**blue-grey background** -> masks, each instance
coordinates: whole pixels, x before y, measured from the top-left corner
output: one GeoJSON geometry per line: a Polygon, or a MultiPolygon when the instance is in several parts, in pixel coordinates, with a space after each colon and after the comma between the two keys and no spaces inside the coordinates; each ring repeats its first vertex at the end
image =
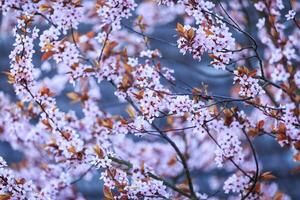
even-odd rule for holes
{"type": "MultiPolygon", "coordinates": [[[[151,47],[160,49],[163,56],[162,61],[166,66],[174,69],[179,88],[185,88],[189,86],[198,86],[204,83],[209,84],[209,90],[215,94],[222,95],[229,95],[229,89],[232,84],[232,77],[227,73],[215,70],[207,66],[206,60],[199,62],[192,59],[189,55],[183,56],[179,54],[178,49],[157,40],[151,40],[151,47]]],[[[292,154],[290,150],[282,148],[271,138],[266,136],[262,136],[254,141],[258,154],[259,159],[262,163],[264,171],[270,171],[279,178],[275,181],[279,184],[280,189],[290,195],[295,200],[300,199],[300,173],[292,175],[288,172],[297,165],[292,159],[292,154]]],[[[100,199],[102,190],[98,176],[95,176],[91,182],[82,181],[78,184],[83,194],[90,199],[100,199]]],[[[117,105],[116,98],[113,96],[112,89],[108,84],[102,84],[101,89],[103,99],[101,105],[110,111],[116,113],[122,110],[122,105],[117,105]]],[[[12,47],[13,41],[12,37],[0,37],[0,71],[9,71],[9,63],[8,56],[12,47]]],[[[162,39],[176,44],[175,32],[174,30],[175,24],[170,24],[157,28],[151,36],[162,39]]],[[[18,162],[22,157],[21,153],[12,151],[9,145],[5,143],[0,143],[0,156],[3,156],[9,163],[18,162]]],[[[200,171],[193,172],[193,177],[198,177],[201,183],[201,188],[204,192],[208,186],[205,179],[212,174],[216,174],[222,177],[227,175],[222,171],[213,171],[208,174],[200,171]]],[[[7,83],[6,76],[0,72],[0,90],[11,96],[12,102],[16,99],[14,94],[13,87],[7,83]]],[[[57,98],[60,109],[66,110],[71,106],[64,95],[57,98]]],[[[38,59],[34,61],[38,64],[38,59]]],[[[76,105],[72,108],[76,109],[76,105]]]]}

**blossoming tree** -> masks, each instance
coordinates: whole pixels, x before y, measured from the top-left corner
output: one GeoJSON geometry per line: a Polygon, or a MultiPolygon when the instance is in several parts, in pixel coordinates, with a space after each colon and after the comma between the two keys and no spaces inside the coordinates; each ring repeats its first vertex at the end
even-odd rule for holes
{"type": "Polygon", "coordinates": [[[23,161],[10,166],[0,157],[0,200],[17,199],[85,199],[78,191],[77,182],[100,172],[98,185],[103,185],[104,199],[225,199],[290,199],[272,182],[275,177],[270,171],[264,171],[252,141],[264,135],[293,150],[295,163],[300,161],[300,120],[299,116],[300,92],[300,23],[295,12],[300,9],[300,3],[294,0],[233,0],[229,1],[191,0],[90,0],[1,0],[2,23],[1,34],[12,34],[15,38],[9,58],[10,66],[5,72],[19,100],[13,103],[6,94],[0,92],[0,139],[10,144],[13,149],[23,153],[23,161]],[[232,87],[223,87],[232,95],[222,96],[214,93],[204,86],[178,87],[171,63],[167,68],[161,61],[164,56],[159,49],[154,49],[151,44],[154,40],[167,45],[171,48],[219,71],[226,73],[232,78],[232,87]],[[229,174],[227,180],[218,183],[218,192],[210,195],[198,181],[197,171],[209,172],[219,168],[229,174]],[[99,87],[104,81],[114,88],[112,92],[126,108],[118,114],[110,113],[101,106],[99,87]],[[173,28],[168,35],[173,38],[176,29],[177,44],[151,35],[155,28],[167,24],[172,24],[173,28]],[[80,111],[62,109],[56,99],[60,96],[67,96],[80,111]]]}

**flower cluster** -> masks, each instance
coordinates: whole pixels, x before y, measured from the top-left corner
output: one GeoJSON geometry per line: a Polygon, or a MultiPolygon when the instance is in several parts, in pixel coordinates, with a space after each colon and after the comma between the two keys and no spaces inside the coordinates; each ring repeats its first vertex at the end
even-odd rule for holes
{"type": "Polygon", "coordinates": [[[234,46],[234,40],[231,36],[231,33],[228,32],[228,28],[223,24],[221,24],[220,27],[213,27],[214,32],[211,31],[209,25],[206,27],[199,26],[198,30],[189,26],[185,26],[183,27],[179,25],[177,28],[181,36],[178,41],[178,47],[183,54],[190,52],[193,56],[194,59],[200,60],[204,53],[208,53],[212,59],[211,63],[215,68],[220,69],[225,69],[225,64],[229,63],[232,56],[232,50],[234,46]]]}
{"type": "Polygon", "coordinates": [[[83,18],[83,10],[78,1],[70,1],[71,3],[66,4],[62,1],[59,1],[54,3],[49,7],[54,11],[49,15],[49,19],[56,24],[57,28],[57,29],[62,30],[65,35],[67,31],[68,30],[72,28],[76,29],[78,27],[79,23],[83,18]]]}
{"type": "Polygon", "coordinates": [[[12,8],[17,8],[23,12],[29,15],[32,15],[38,8],[39,10],[39,4],[41,3],[35,3],[30,1],[16,0],[9,0],[7,1],[1,1],[0,5],[0,9],[2,10],[4,15],[10,14],[11,11],[12,13],[12,8]]]}
{"type": "Polygon", "coordinates": [[[297,13],[293,10],[289,10],[288,14],[287,14],[284,16],[288,19],[286,20],[290,20],[294,18],[296,14],[297,13]]]}
{"type": "Polygon", "coordinates": [[[243,162],[244,157],[243,150],[241,146],[241,142],[238,137],[239,126],[237,122],[233,122],[229,128],[221,125],[215,130],[220,133],[218,136],[218,147],[219,147],[216,151],[216,159],[215,157],[216,162],[219,167],[222,167],[223,160],[229,159],[233,159],[236,163],[240,163],[243,162]]]}
{"type": "Polygon", "coordinates": [[[178,43],[178,47],[183,54],[190,52],[193,56],[194,59],[202,60],[201,59],[204,53],[207,53],[212,58],[211,65],[218,69],[225,69],[225,65],[229,63],[232,56],[232,52],[235,46],[235,40],[226,24],[222,21],[222,17],[213,17],[207,14],[208,11],[208,14],[213,7],[214,9],[214,4],[208,1],[199,0],[201,1],[195,1],[195,4],[187,4],[186,13],[194,18],[198,27],[196,28],[188,26],[177,25],[177,31],[179,32],[180,36],[177,42],[178,43]]]}
{"type": "Polygon", "coordinates": [[[110,0],[108,1],[100,2],[98,12],[99,15],[102,19],[105,24],[108,24],[112,26],[112,29],[117,30],[121,28],[121,22],[122,18],[127,18],[131,16],[131,11],[137,6],[134,0],[110,0]]]}
{"type": "Polygon", "coordinates": [[[275,68],[273,73],[271,75],[273,81],[275,82],[279,81],[277,82],[283,81],[281,82],[286,82],[288,79],[290,75],[291,74],[287,73],[282,64],[278,64],[276,68],[275,68]]]}
{"type": "Polygon", "coordinates": [[[173,6],[174,5],[174,1],[172,0],[157,0],[157,3],[163,5],[169,6],[173,6]]]}
{"type": "Polygon", "coordinates": [[[134,167],[130,170],[132,174],[130,182],[125,172],[115,169],[107,170],[101,174],[101,179],[103,179],[106,188],[104,192],[111,195],[110,190],[117,188],[121,192],[117,198],[124,198],[126,197],[132,199],[138,199],[141,197],[145,197],[145,199],[158,199],[162,197],[166,198],[170,197],[165,187],[161,181],[155,180],[149,176],[149,170],[145,168],[140,169],[139,167],[134,167]]]}
{"type": "Polygon", "coordinates": [[[1,185],[0,187],[1,197],[8,199],[12,198],[17,199],[41,199],[42,197],[38,195],[35,191],[36,187],[31,181],[27,181],[23,178],[21,178],[15,177],[15,173],[11,169],[7,168],[7,167],[6,163],[2,157],[0,157],[0,162],[1,160],[0,167],[0,181],[1,185]]]}
{"type": "Polygon", "coordinates": [[[287,135],[293,140],[299,141],[300,139],[300,135],[299,130],[295,125],[299,119],[299,116],[297,119],[295,112],[296,106],[293,104],[286,104],[285,107],[285,111],[283,117],[284,123],[287,130],[287,135]]]}
{"type": "Polygon", "coordinates": [[[249,186],[250,178],[246,176],[233,174],[233,175],[228,178],[224,183],[224,188],[225,193],[233,192],[234,193],[243,193],[249,186]]]}
{"type": "Polygon", "coordinates": [[[155,2],[151,1],[146,1],[141,3],[138,7],[136,13],[141,16],[142,16],[142,20],[141,20],[147,32],[150,32],[154,26],[163,25],[168,23],[174,20],[178,14],[183,14],[184,12],[184,6],[180,4],[174,4],[174,2],[169,0],[164,0],[162,1],[158,1],[159,5],[155,2]],[[166,5],[168,6],[163,6],[166,5]]]}
{"type": "Polygon", "coordinates": [[[300,70],[299,70],[295,73],[294,77],[295,75],[295,82],[298,88],[300,88],[300,70]]]}
{"type": "Polygon", "coordinates": [[[240,88],[239,95],[243,97],[249,98],[253,98],[259,95],[264,93],[264,91],[260,85],[259,82],[259,80],[252,77],[255,75],[255,74],[248,71],[247,69],[243,68],[239,68],[239,69],[234,71],[235,76],[234,79],[234,83],[238,83],[240,86],[240,88]]]}
{"type": "Polygon", "coordinates": [[[16,27],[13,32],[16,38],[14,46],[15,46],[14,50],[10,53],[10,57],[11,61],[10,60],[11,67],[10,74],[11,80],[15,87],[16,93],[22,95],[25,93],[23,85],[26,84],[27,86],[32,88],[34,85],[34,70],[32,62],[35,51],[33,48],[33,42],[38,36],[38,31],[37,27],[32,30],[28,29],[28,26],[31,22],[31,17],[23,17],[23,19],[19,19],[16,27]],[[20,28],[23,31],[19,32],[20,28]]]}
{"type": "Polygon", "coordinates": [[[5,72],[17,95],[16,102],[0,91],[0,141],[9,144],[12,150],[22,152],[21,160],[15,163],[7,162],[0,156],[0,199],[84,199],[76,182],[96,176],[103,182],[103,194],[106,199],[209,199],[246,199],[288,199],[274,183],[265,183],[275,177],[269,172],[261,173],[263,165],[253,143],[263,135],[277,141],[283,146],[289,146],[294,152],[294,161],[300,162],[299,107],[300,70],[298,70],[300,45],[299,22],[296,15],[300,4],[292,2],[289,8],[281,1],[258,1],[253,4],[236,0],[215,4],[208,0],[163,0],[151,1],[117,0],[79,1],[75,0],[41,1],[0,1],[0,7],[3,14],[0,30],[1,34],[12,31],[15,41],[9,56],[10,68],[5,72]],[[211,197],[199,189],[199,176],[193,176],[200,171],[208,176],[208,187],[219,192],[224,179],[222,173],[215,174],[216,170],[223,170],[232,175],[224,182],[223,193],[217,192],[211,197]],[[196,61],[209,61],[212,68],[190,68],[177,72],[177,62],[185,66],[180,54],[190,53],[196,61]],[[167,33],[167,37],[157,38],[156,30],[160,25],[166,25],[160,31],[167,33]],[[172,40],[176,22],[177,45],[172,40]],[[226,85],[224,80],[233,81],[234,86],[226,85]],[[250,18],[247,12],[252,5],[250,18]],[[174,51],[179,58],[172,57],[174,51]],[[222,88],[212,88],[215,84],[222,88]],[[197,77],[194,71],[201,72],[197,77]]]}

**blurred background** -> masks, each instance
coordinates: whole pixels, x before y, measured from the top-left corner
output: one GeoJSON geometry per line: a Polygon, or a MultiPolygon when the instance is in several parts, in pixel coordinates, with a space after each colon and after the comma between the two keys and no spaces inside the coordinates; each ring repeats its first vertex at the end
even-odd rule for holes
{"type": "MultiPolygon", "coordinates": [[[[208,66],[208,61],[204,59],[200,62],[193,60],[190,55],[183,56],[176,47],[171,46],[168,44],[154,39],[150,39],[151,43],[151,49],[158,48],[162,54],[161,62],[167,67],[174,69],[178,87],[183,89],[189,87],[199,86],[203,84],[207,84],[210,92],[214,94],[228,96],[232,85],[232,76],[228,73],[216,70],[208,66]]],[[[263,167],[262,171],[270,171],[279,179],[275,180],[279,185],[280,190],[286,193],[296,200],[300,198],[300,174],[292,174],[288,171],[294,168],[296,164],[292,159],[292,154],[289,149],[283,149],[273,138],[266,136],[261,136],[253,141],[258,154],[258,157],[263,167]]],[[[11,50],[14,39],[11,35],[0,35],[0,90],[11,97],[11,101],[17,101],[12,85],[7,84],[6,74],[1,73],[9,70],[9,61],[8,57],[11,50]]],[[[108,84],[103,83],[99,87],[102,94],[101,107],[112,113],[119,113],[124,111],[125,105],[119,104],[113,93],[113,88],[108,84]]],[[[91,181],[81,181],[78,183],[81,192],[89,199],[99,199],[102,195],[101,182],[96,174],[91,181]]],[[[171,43],[176,43],[175,23],[169,23],[169,24],[158,27],[150,34],[151,37],[165,40],[171,43]]],[[[0,156],[4,157],[9,164],[22,160],[22,153],[13,151],[7,143],[0,142],[0,156]]],[[[212,190],[206,180],[209,175],[214,174],[224,178],[228,175],[221,170],[216,170],[209,173],[200,171],[193,172],[193,177],[198,177],[200,182],[206,183],[201,185],[203,190],[212,190]]],[[[65,96],[57,96],[57,101],[60,108],[65,111],[72,108],[76,111],[80,107],[69,103],[69,99],[65,96]]],[[[39,60],[35,59],[35,67],[39,67],[39,60]]],[[[40,58],[39,51],[36,58],[40,58]]],[[[129,25],[130,21],[123,22],[129,25]]],[[[130,29],[126,31],[132,32],[130,29]]],[[[3,18],[0,15],[0,20],[3,18]]],[[[83,31],[84,29],[78,31],[83,31]]]]}

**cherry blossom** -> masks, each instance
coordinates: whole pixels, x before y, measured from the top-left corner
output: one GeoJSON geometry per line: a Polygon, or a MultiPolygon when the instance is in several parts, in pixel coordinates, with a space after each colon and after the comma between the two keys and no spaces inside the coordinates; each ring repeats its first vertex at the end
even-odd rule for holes
{"type": "Polygon", "coordinates": [[[0,2],[1,18],[0,37],[14,38],[8,58],[9,63],[4,72],[16,95],[12,97],[0,91],[0,141],[8,144],[13,151],[22,153],[20,161],[10,162],[6,155],[0,155],[0,199],[85,199],[78,182],[96,177],[97,188],[102,187],[104,199],[271,199],[291,199],[281,191],[272,172],[266,171],[254,144],[262,138],[277,142],[292,152],[293,156],[285,158],[300,162],[300,138],[299,95],[300,83],[299,56],[300,46],[299,21],[296,14],[299,10],[299,3],[294,1],[289,4],[281,0],[248,2],[244,1],[174,0],[136,1],[132,0],[84,1],[71,0],[46,1],[9,0],[0,2]],[[185,59],[181,67],[201,74],[193,76],[197,81],[185,83],[181,78],[187,76],[174,65],[185,59]],[[199,63],[196,70],[184,65],[193,63],[199,63]],[[168,37],[159,38],[159,31],[164,31],[168,37]],[[217,84],[218,90],[211,89],[211,83],[217,84]],[[200,181],[203,173],[208,181],[200,181]],[[203,191],[208,187],[212,191],[203,191]]]}
{"type": "Polygon", "coordinates": [[[288,14],[287,14],[284,16],[288,19],[286,20],[290,20],[294,18],[296,14],[297,13],[293,10],[289,10],[288,14]]]}

